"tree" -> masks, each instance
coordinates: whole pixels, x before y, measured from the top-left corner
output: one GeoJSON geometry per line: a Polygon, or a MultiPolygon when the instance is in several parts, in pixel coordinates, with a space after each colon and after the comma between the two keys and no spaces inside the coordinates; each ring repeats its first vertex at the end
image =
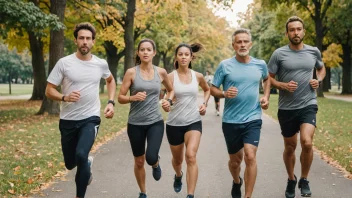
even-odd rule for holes
{"type": "Polygon", "coordinates": [[[125,52],[124,71],[126,72],[129,68],[133,67],[134,45],[134,36],[133,32],[134,22],[134,14],[136,10],[136,0],[129,0],[127,6],[127,11],[125,23],[125,31],[124,36],[125,48],[125,52]]]}
{"type": "Polygon", "coordinates": [[[32,0],[29,3],[18,0],[10,1],[0,0],[0,15],[1,33],[5,38],[10,29],[16,29],[20,35],[23,35],[25,30],[28,33],[30,48],[32,55],[32,63],[34,78],[34,83],[32,95],[31,100],[43,99],[44,93],[45,91],[46,79],[44,63],[43,46],[42,37],[45,36],[45,29],[49,27],[54,30],[63,29],[64,25],[58,21],[57,17],[53,15],[48,15],[43,12],[39,7],[39,0],[32,0]]]}
{"type": "MultiPolygon", "coordinates": [[[[51,74],[50,73],[54,67],[57,61],[64,56],[64,32],[62,29],[57,31],[55,30],[51,30],[50,33],[49,59],[49,67],[48,74],[51,74]]],[[[60,110],[60,105],[58,101],[55,101],[50,99],[45,96],[44,97],[41,107],[38,113],[36,114],[44,114],[42,113],[47,112],[50,114],[59,114],[60,110]]],[[[60,21],[63,22],[64,20],[65,10],[66,4],[66,0],[50,0],[50,10],[51,14],[54,14],[58,16],[60,21]]]]}
{"type": "MultiPolygon", "coordinates": [[[[341,45],[338,45],[334,43],[331,43],[328,48],[323,53],[323,57],[322,59],[324,63],[327,68],[332,69],[330,68],[340,67],[340,63],[343,61],[341,57],[339,56],[343,54],[341,45]]],[[[331,89],[331,86],[327,88],[331,89]]],[[[329,90],[325,90],[323,91],[327,91],[329,90]]],[[[331,79],[330,76],[329,79],[331,79]]]]}

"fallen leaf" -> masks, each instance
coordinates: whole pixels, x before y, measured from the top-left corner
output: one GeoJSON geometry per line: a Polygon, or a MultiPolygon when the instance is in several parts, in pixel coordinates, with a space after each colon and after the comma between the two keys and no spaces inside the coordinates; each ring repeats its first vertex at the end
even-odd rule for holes
{"type": "Polygon", "coordinates": [[[32,184],[33,183],[33,179],[31,178],[30,177],[27,181],[28,184],[32,184]]]}
{"type": "Polygon", "coordinates": [[[10,185],[12,189],[14,186],[15,185],[11,182],[8,182],[10,185]]]}
{"type": "Polygon", "coordinates": [[[11,194],[15,194],[15,191],[13,189],[9,189],[8,192],[11,194]]]}

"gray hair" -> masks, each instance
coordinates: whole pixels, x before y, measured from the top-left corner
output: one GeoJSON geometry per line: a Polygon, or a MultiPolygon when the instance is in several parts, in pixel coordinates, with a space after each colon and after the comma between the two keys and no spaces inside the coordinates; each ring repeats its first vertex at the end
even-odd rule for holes
{"type": "Polygon", "coordinates": [[[249,29],[241,28],[237,29],[236,30],[233,34],[232,37],[232,43],[234,43],[235,39],[235,37],[237,34],[244,33],[248,34],[250,38],[250,41],[252,41],[252,36],[249,29]]]}

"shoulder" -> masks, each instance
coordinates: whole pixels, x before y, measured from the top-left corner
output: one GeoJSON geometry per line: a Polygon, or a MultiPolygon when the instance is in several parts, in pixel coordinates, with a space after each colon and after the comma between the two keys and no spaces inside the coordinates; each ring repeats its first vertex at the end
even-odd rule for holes
{"type": "Polygon", "coordinates": [[[97,63],[100,64],[104,65],[108,65],[107,61],[104,59],[98,57],[94,55],[92,55],[92,56],[97,63]]]}
{"type": "Polygon", "coordinates": [[[253,59],[251,61],[256,64],[263,66],[264,65],[265,66],[266,64],[265,60],[259,59],[254,57],[250,57],[253,59]]]}
{"type": "Polygon", "coordinates": [[[167,75],[167,71],[163,68],[156,66],[154,66],[157,70],[160,75],[166,76],[167,75]]]}
{"type": "Polygon", "coordinates": [[[204,78],[204,75],[201,73],[197,72],[193,70],[192,70],[195,74],[198,79],[204,78]]]}
{"type": "Polygon", "coordinates": [[[131,68],[130,68],[126,71],[125,76],[131,76],[135,75],[136,71],[136,69],[137,68],[133,67],[131,68]]]}

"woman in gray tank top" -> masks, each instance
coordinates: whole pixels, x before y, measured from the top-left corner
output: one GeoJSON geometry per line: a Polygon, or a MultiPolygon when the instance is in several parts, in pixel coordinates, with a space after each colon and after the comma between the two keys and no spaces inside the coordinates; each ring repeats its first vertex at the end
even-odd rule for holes
{"type": "MultiPolygon", "coordinates": [[[[174,94],[172,85],[168,79],[166,70],[152,65],[152,60],[156,53],[156,47],[154,41],[147,39],[143,39],[138,44],[136,60],[136,66],[127,70],[124,77],[123,82],[118,95],[118,102],[122,104],[131,103],[128,121],[127,131],[134,157],[134,171],[137,182],[140,189],[139,198],[146,198],[147,196],[146,192],[145,175],[144,162],[146,161],[152,167],[154,179],[158,181],[161,177],[161,169],[159,163],[160,156],[158,155],[164,132],[164,124],[159,105],[159,96],[162,82],[168,92],[167,97],[168,98],[172,98],[174,94]],[[126,96],[129,89],[130,95],[126,96]],[[145,145],[147,140],[147,148],[145,145]]],[[[171,100],[163,100],[162,107],[167,113],[170,109],[171,100]]]]}
{"type": "Polygon", "coordinates": [[[191,61],[194,57],[193,53],[197,52],[203,47],[199,44],[190,45],[186,44],[181,44],[176,48],[175,55],[175,64],[176,70],[169,74],[168,76],[173,85],[175,96],[175,102],[168,116],[166,124],[166,131],[171,151],[173,156],[172,163],[174,169],[176,173],[174,177],[174,191],[178,193],[182,190],[182,167],[184,148],[186,148],[185,155],[187,166],[187,198],[193,198],[198,176],[198,166],[196,160],[196,156],[200,141],[202,130],[201,115],[205,115],[207,103],[210,96],[210,90],[204,77],[201,73],[196,72],[192,70],[191,61]],[[203,103],[199,107],[197,103],[198,89],[198,85],[204,90],[204,96],[203,103]]]}

